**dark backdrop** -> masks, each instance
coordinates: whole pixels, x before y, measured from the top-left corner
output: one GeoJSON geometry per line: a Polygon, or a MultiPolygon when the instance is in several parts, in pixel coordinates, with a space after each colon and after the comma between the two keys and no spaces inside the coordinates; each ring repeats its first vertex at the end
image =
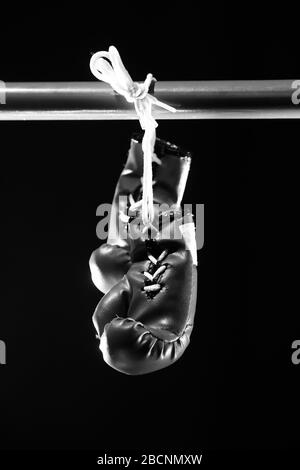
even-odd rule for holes
{"type": "MultiPolygon", "coordinates": [[[[91,283],[88,266],[89,253],[99,244],[95,234],[97,205],[112,200],[115,184],[125,159],[131,133],[138,128],[138,122],[36,122],[0,123],[1,149],[1,299],[0,338],[7,343],[7,365],[0,368],[0,449],[11,449],[156,449],[223,449],[284,448],[297,446],[296,424],[298,416],[296,380],[300,370],[291,364],[291,342],[300,336],[295,324],[296,308],[289,300],[294,289],[289,277],[289,262],[294,260],[292,221],[297,217],[293,204],[296,199],[299,122],[295,121],[160,121],[157,135],[189,149],[193,152],[193,163],[184,202],[205,204],[205,246],[199,253],[199,283],[196,322],[190,346],[181,360],[170,368],[143,377],[128,377],[112,370],[102,360],[90,317],[101,295],[91,283]]],[[[300,74],[292,17],[272,18],[257,16],[255,24],[247,11],[237,21],[225,7],[201,11],[185,2],[164,12],[159,5],[148,5],[146,18],[139,6],[110,7],[104,11],[87,5],[62,9],[46,4],[31,10],[3,13],[0,35],[0,78],[6,81],[93,80],[88,66],[91,53],[115,44],[134,80],[143,80],[149,71],[159,80],[299,78],[300,74]],[[283,36],[281,26],[291,25],[283,36]]]]}

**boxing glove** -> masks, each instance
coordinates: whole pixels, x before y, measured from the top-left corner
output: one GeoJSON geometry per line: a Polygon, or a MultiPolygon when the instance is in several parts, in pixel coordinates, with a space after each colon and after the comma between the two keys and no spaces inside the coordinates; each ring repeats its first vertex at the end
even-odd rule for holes
{"type": "MultiPolygon", "coordinates": [[[[115,256],[124,252],[128,258],[123,260],[123,268],[118,271],[119,279],[115,276],[115,283],[99,303],[94,313],[93,320],[100,342],[100,349],[106,362],[115,369],[126,374],[136,375],[149,373],[167,367],[180,358],[188,345],[193,326],[196,305],[197,287],[197,263],[195,229],[191,214],[181,217],[180,204],[184,190],[191,161],[190,155],[184,154],[176,147],[163,141],[156,146],[156,151],[164,164],[164,157],[169,157],[164,166],[164,172],[156,174],[154,186],[154,200],[160,203],[167,202],[172,209],[161,212],[158,206],[153,223],[156,228],[156,234],[154,239],[144,235],[140,213],[127,224],[126,246],[112,245],[108,249],[112,251],[106,256],[102,256],[102,268],[101,275],[112,266],[117,260],[110,260],[109,254],[115,256]],[[159,153],[160,147],[165,150],[159,153]]],[[[120,184],[116,188],[116,193],[120,195],[120,184]]],[[[116,219],[119,214],[115,211],[116,219]]]]}
{"type": "MultiPolygon", "coordinates": [[[[143,133],[135,133],[132,139],[126,163],[117,183],[113,199],[110,217],[107,242],[103,244],[91,254],[89,263],[92,279],[95,285],[101,292],[106,293],[116,284],[120,281],[131,265],[127,235],[128,212],[131,205],[141,199],[142,195],[143,155],[141,142],[143,133]]],[[[191,163],[191,155],[175,145],[157,138],[155,145],[155,152],[152,166],[153,174],[153,199],[155,206],[164,203],[173,208],[180,207],[191,163]]]]}

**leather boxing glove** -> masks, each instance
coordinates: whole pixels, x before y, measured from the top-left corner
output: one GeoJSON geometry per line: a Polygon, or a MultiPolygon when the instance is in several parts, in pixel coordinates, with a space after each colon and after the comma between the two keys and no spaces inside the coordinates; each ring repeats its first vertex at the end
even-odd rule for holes
{"type": "MultiPolygon", "coordinates": [[[[126,232],[127,226],[126,215],[131,204],[142,199],[143,155],[141,142],[143,133],[136,133],[131,140],[127,161],[118,181],[113,199],[112,208],[110,216],[107,242],[103,244],[91,254],[89,263],[92,279],[95,285],[101,292],[106,293],[117,283],[121,280],[131,266],[131,260],[126,232]]],[[[169,206],[180,207],[190,167],[191,157],[189,153],[183,151],[178,147],[160,139],[156,139],[155,148],[155,157],[153,161],[153,200],[156,205],[164,203],[169,206]]]]}
{"type": "MultiPolygon", "coordinates": [[[[182,218],[181,211],[176,210],[180,206],[189,170],[191,159],[190,155],[182,152],[177,147],[162,141],[157,141],[155,150],[162,162],[158,172],[154,173],[154,202],[167,203],[174,210],[155,213],[154,225],[158,228],[154,239],[148,239],[139,228],[142,224],[140,214],[130,222],[125,246],[116,245],[105,247],[109,252],[106,257],[101,252],[101,275],[104,280],[106,271],[108,275],[111,268],[117,261],[109,257],[123,254],[129,258],[123,259],[123,269],[118,270],[119,280],[115,275],[113,286],[98,304],[93,317],[93,321],[100,340],[100,349],[106,362],[112,367],[121,372],[132,375],[146,374],[167,367],[180,358],[188,345],[193,326],[196,305],[197,283],[195,228],[190,214],[182,218]],[[167,223],[162,223],[165,216],[167,223]]],[[[136,200],[141,197],[140,184],[136,180],[138,195],[133,191],[136,200]]],[[[117,209],[112,214],[111,220],[114,224],[119,216],[117,209]]],[[[120,179],[115,193],[120,195],[120,179]]],[[[134,141],[134,148],[141,150],[134,141]]]]}

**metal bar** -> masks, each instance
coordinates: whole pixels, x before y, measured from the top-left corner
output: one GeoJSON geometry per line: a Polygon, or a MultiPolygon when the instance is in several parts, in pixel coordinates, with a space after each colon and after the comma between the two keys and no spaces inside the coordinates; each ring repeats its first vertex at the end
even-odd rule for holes
{"type": "MultiPolygon", "coordinates": [[[[300,80],[280,80],[232,81],[162,81],[155,84],[155,96],[160,100],[176,108],[178,112],[172,113],[157,107],[153,107],[153,114],[156,119],[270,119],[300,118],[300,104],[297,106],[297,99],[292,99],[296,92],[300,98],[300,80]]],[[[0,82],[0,120],[112,120],[137,119],[133,105],[117,94],[106,83],[96,82],[88,82],[8,83],[0,82]]]]}

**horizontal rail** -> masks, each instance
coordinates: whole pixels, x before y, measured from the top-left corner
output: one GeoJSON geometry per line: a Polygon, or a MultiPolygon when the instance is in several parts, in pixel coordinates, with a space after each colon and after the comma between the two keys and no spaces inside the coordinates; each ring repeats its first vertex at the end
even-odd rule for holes
{"type": "MultiPolygon", "coordinates": [[[[155,96],[160,100],[176,108],[178,112],[172,113],[158,107],[153,107],[153,114],[156,119],[270,119],[300,118],[300,80],[285,79],[281,80],[233,81],[162,81],[155,84],[155,96]]],[[[134,106],[112,90],[106,83],[96,82],[44,82],[18,83],[12,82],[6,83],[0,81],[0,120],[8,121],[17,120],[118,120],[137,119],[134,106]]]]}

